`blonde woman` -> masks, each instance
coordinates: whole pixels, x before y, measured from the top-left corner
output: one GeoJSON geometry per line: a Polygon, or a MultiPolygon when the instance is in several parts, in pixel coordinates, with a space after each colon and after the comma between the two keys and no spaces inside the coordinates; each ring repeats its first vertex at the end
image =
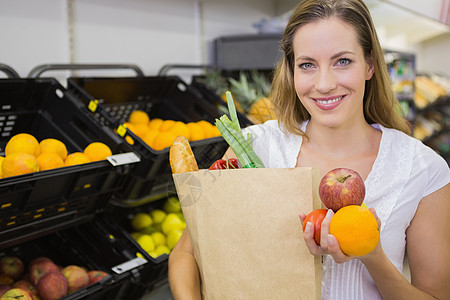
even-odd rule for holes
{"type": "MultiPolygon", "coordinates": [[[[355,169],[365,179],[366,189],[365,203],[373,209],[380,223],[380,241],[374,251],[362,257],[350,257],[343,254],[335,237],[329,234],[329,224],[334,212],[330,210],[322,224],[320,246],[316,245],[312,225],[307,223],[304,239],[312,255],[323,255],[322,288],[322,299],[450,299],[450,236],[449,232],[450,208],[450,170],[445,160],[419,141],[409,136],[410,126],[399,114],[398,104],[392,93],[383,54],[368,10],[362,0],[302,0],[293,12],[284,33],[281,45],[284,55],[275,73],[271,97],[277,112],[277,121],[271,121],[245,129],[254,134],[253,147],[267,168],[284,168],[310,166],[320,167],[323,173],[338,167],[355,169]],[[411,273],[411,283],[401,274],[405,250],[408,254],[411,273]]],[[[169,258],[169,280],[175,299],[200,299],[200,279],[187,230],[169,258]]],[[[307,212],[300,212],[302,221],[307,212]]]]}

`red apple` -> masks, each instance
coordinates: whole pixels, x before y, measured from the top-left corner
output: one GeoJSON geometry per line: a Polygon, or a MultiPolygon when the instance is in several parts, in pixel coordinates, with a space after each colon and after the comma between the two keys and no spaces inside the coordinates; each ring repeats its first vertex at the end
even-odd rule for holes
{"type": "Polygon", "coordinates": [[[357,172],[351,169],[345,168],[336,168],[324,175],[319,185],[319,195],[322,201],[327,208],[331,209],[335,212],[344,206],[351,205],[360,205],[363,203],[365,195],[365,185],[363,180],[357,172]]]}
{"type": "Polygon", "coordinates": [[[22,289],[18,288],[14,288],[9,290],[0,297],[0,300],[18,300],[16,299],[25,300],[33,300],[31,294],[28,292],[22,289]]]}
{"type": "Polygon", "coordinates": [[[22,280],[16,282],[11,286],[14,288],[20,288],[27,291],[33,296],[38,296],[38,292],[35,286],[30,282],[22,279],[22,280]]]}
{"type": "Polygon", "coordinates": [[[12,289],[10,286],[6,285],[0,285],[0,296],[1,296],[9,290],[12,289]]]}
{"type": "Polygon", "coordinates": [[[90,285],[102,280],[102,279],[108,275],[106,272],[99,270],[90,270],[89,272],[88,270],[89,281],[89,285],[90,285]]]}
{"type": "Polygon", "coordinates": [[[67,295],[68,291],[68,285],[66,277],[59,271],[49,272],[40,278],[37,287],[38,292],[42,300],[56,300],[67,295]]]}
{"type": "Polygon", "coordinates": [[[46,257],[37,257],[30,261],[29,266],[30,266],[36,263],[43,261],[49,261],[53,262],[50,258],[46,257]]]}
{"type": "Polygon", "coordinates": [[[9,285],[9,286],[13,284],[14,283],[14,279],[11,277],[5,274],[0,274],[0,285],[9,285]]]}
{"type": "Polygon", "coordinates": [[[89,276],[87,272],[82,268],[78,266],[74,265],[70,265],[66,267],[62,270],[62,274],[66,277],[68,284],[68,292],[69,294],[81,289],[85,287],[89,284],[89,276]]]}
{"type": "Polygon", "coordinates": [[[31,283],[36,286],[38,283],[39,279],[47,273],[52,272],[59,272],[59,268],[58,267],[55,263],[50,260],[39,260],[39,261],[32,263],[30,266],[29,274],[31,283]]]}
{"type": "Polygon", "coordinates": [[[5,256],[0,259],[0,272],[9,276],[15,280],[18,280],[22,275],[24,271],[24,265],[21,259],[17,257],[13,256],[5,256]]]}

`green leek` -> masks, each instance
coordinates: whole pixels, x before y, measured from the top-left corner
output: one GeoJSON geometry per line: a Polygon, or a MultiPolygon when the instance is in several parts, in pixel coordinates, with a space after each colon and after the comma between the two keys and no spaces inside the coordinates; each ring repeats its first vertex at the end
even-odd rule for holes
{"type": "Polygon", "coordinates": [[[215,123],[218,129],[226,141],[233,150],[240,164],[246,168],[264,168],[264,165],[254,151],[251,145],[252,145],[253,136],[248,132],[247,141],[243,135],[239,122],[233,99],[231,93],[228,91],[226,92],[228,108],[231,117],[231,121],[226,114],[217,119],[215,123]]]}

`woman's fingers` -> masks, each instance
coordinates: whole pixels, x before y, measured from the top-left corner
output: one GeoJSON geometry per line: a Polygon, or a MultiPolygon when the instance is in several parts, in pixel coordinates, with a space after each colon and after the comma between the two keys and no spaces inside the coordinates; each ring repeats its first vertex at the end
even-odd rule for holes
{"type": "Polygon", "coordinates": [[[334,212],[330,209],[328,209],[328,211],[325,217],[322,222],[321,227],[321,231],[320,244],[323,249],[327,249],[328,241],[328,237],[330,225],[331,220],[334,214],[334,212]]]}
{"type": "Polygon", "coordinates": [[[327,240],[328,252],[333,258],[336,263],[343,263],[347,261],[352,259],[352,257],[348,256],[343,253],[341,249],[338,241],[334,235],[328,234],[327,236],[327,240]]]}

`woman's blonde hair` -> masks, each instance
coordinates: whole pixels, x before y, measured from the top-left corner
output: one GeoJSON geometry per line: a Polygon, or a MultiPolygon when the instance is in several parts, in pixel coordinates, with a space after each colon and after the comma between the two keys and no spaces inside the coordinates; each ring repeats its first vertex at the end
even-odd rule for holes
{"type": "Polygon", "coordinates": [[[364,114],[366,121],[370,124],[377,123],[386,127],[400,130],[408,134],[412,133],[408,123],[400,114],[400,106],[392,91],[383,51],[380,45],[374,25],[369,12],[362,0],[302,0],[294,10],[285,29],[281,43],[281,50],[285,53],[275,72],[272,88],[271,98],[274,104],[277,120],[282,123],[284,128],[294,134],[304,135],[298,125],[311,117],[296,95],[294,83],[294,74],[295,62],[293,48],[293,40],[296,30],[303,25],[325,19],[335,17],[352,26],[357,33],[358,41],[362,48],[366,61],[373,63],[374,73],[371,79],[366,82],[364,97],[364,114]]]}

